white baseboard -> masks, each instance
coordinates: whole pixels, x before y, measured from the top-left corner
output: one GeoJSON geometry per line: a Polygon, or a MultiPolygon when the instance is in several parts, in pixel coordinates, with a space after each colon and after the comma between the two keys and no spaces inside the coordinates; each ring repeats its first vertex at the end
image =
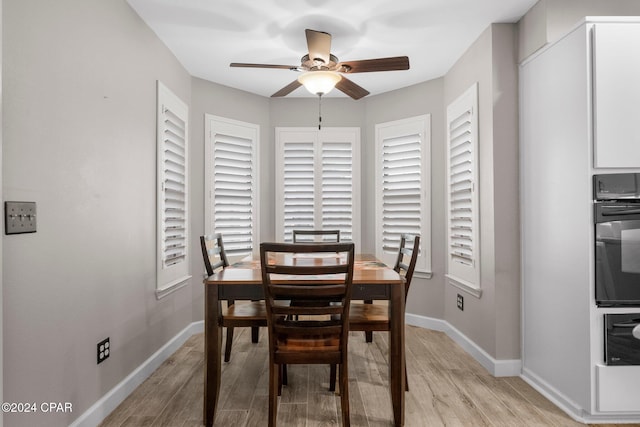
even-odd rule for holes
{"type": "Polygon", "coordinates": [[[576,421],[585,424],[627,424],[632,423],[637,424],[640,420],[640,418],[636,412],[632,413],[592,414],[582,408],[544,380],[534,373],[526,368],[523,368],[521,378],[576,421]]]}
{"type": "Polygon", "coordinates": [[[476,344],[454,327],[446,321],[407,313],[405,319],[406,324],[425,328],[444,332],[455,342],[459,345],[493,375],[497,377],[510,376],[521,376],[522,361],[518,359],[508,360],[497,360],[492,357],[476,344]]]}
{"type": "Polygon", "coordinates": [[[522,379],[543,395],[575,420],[582,423],[586,423],[583,411],[578,404],[572,401],[552,387],[545,381],[534,373],[527,369],[523,368],[521,376],[522,379]]]}
{"type": "Polygon", "coordinates": [[[70,427],[94,427],[99,424],[169,357],[185,343],[187,339],[193,335],[204,331],[204,321],[192,323],[174,337],[117,385],[106,394],[87,410],[70,425],[70,427]]]}

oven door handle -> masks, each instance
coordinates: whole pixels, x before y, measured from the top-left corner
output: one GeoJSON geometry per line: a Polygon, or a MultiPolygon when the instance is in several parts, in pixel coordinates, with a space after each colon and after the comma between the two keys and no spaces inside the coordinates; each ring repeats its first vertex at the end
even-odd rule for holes
{"type": "Polygon", "coordinates": [[[611,207],[603,206],[602,216],[612,216],[631,215],[635,215],[640,214],[640,209],[629,209],[625,210],[624,208],[616,207],[611,207]],[[610,211],[605,211],[605,209],[609,210],[610,211]]]}

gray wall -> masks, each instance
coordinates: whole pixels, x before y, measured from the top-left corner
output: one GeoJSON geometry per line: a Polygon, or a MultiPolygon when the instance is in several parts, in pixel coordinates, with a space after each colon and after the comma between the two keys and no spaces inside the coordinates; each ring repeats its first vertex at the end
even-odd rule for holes
{"type": "Polygon", "coordinates": [[[512,24],[492,24],[472,45],[444,77],[444,102],[447,106],[474,83],[478,82],[479,139],[480,268],[480,279],[481,297],[477,298],[451,285],[445,285],[444,300],[445,319],[495,359],[519,359],[520,350],[518,205],[517,108],[517,46],[516,27],[512,24]],[[455,303],[456,296],[461,293],[465,298],[464,311],[458,310],[455,303]]]}
{"type": "Polygon", "coordinates": [[[636,0],[541,0],[521,19],[519,44],[520,48],[519,59],[523,60],[546,44],[555,42],[587,16],[640,16],[640,2],[636,0]]]}
{"type": "Polygon", "coordinates": [[[16,402],[73,402],[73,413],[60,414],[4,415],[10,426],[62,426],[70,423],[193,321],[190,285],[158,301],[155,296],[156,148],[156,79],[160,80],[189,105],[191,94],[191,76],[123,0],[64,0],[58,1],[6,0],[3,13],[3,182],[4,200],[37,201],[38,231],[34,234],[3,236],[4,332],[4,400],[16,402]],[[96,343],[109,335],[113,350],[109,361],[96,366],[96,343]]]}
{"type": "Polygon", "coordinates": [[[366,98],[366,113],[362,155],[363,186],[362,211],[372,213],[363,217],[363,245],[373,254],[375,250],[375,191],[375,125],[387,122],[425,114],[431,114],[431,168],[429,172],[431,176],[432,233],[431,254],[433,277],[429,279],[414,276],[407,303],[407,312],[416,315],[440,319],[444,317],[443,295],[445,266],[444,249],[446,245],[444,196],[445,158],[443,91],[444,80],[440,78],[376,96],[366,98]]]}
{"type": "Polygon", "coordinates": [[[194,283],[192,288],[193,306],[193,321],[204,320],[204,289],[201,282],[205,271],[200,250],[199,236],[205,233],[204,217],[205,141],[205,114],[209,114],[260,125],[259,172],[261,186],[260,197],[260,240],[267,240],[273,235],[273,182],[270,178],[273,174],[273,162],[266,159],[273,156],[273,138],[270,132],[269,109],[269,99],[263,97],[193,77],[192,82],[192,90],[190,116],[191,131],[190,144],[191,227],[191,248],[193,256],[191,260],[194,283]]]}

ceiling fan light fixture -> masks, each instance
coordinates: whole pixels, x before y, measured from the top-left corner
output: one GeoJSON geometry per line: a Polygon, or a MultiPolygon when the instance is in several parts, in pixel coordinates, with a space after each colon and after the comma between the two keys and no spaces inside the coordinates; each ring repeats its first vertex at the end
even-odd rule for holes
{"type": "Polygon", "coordinates": [[[342,76],[336,72],[321,70],[316,71],[309,71],[299,76],[298,81],[311,93],[315,95],[324,95],[330,92],[342,78],[342,76]]]}

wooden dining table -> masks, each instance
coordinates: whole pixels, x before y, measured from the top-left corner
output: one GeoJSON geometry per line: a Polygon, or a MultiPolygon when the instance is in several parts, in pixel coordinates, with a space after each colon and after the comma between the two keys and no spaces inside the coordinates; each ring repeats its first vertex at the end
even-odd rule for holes
{"type": "MultiPolygon", "coordinates": [[[[251,299],[256,300],[264,298],[259,257],[251,256],[218,272],[204,280],[205,292],[205,326],[204,417],[204,425],[213,426],[219,399],[222,357],[221,300],[251,299]]],[[[403,277],[370,254],[358,254],[355,259],[352,290],[352,300],[388,300],[390,320],[389,345],[390,392],[395,426],[404,426],[405,361],[404,352],[405,345],[404,326],[405,287],[403,277]]],[[[309,259],[308,253],[304,258],[289,255],[287,262],[298,263],[320,262],[324,263],[331,262],[331,258],[326,257],[309,259]]]]}

